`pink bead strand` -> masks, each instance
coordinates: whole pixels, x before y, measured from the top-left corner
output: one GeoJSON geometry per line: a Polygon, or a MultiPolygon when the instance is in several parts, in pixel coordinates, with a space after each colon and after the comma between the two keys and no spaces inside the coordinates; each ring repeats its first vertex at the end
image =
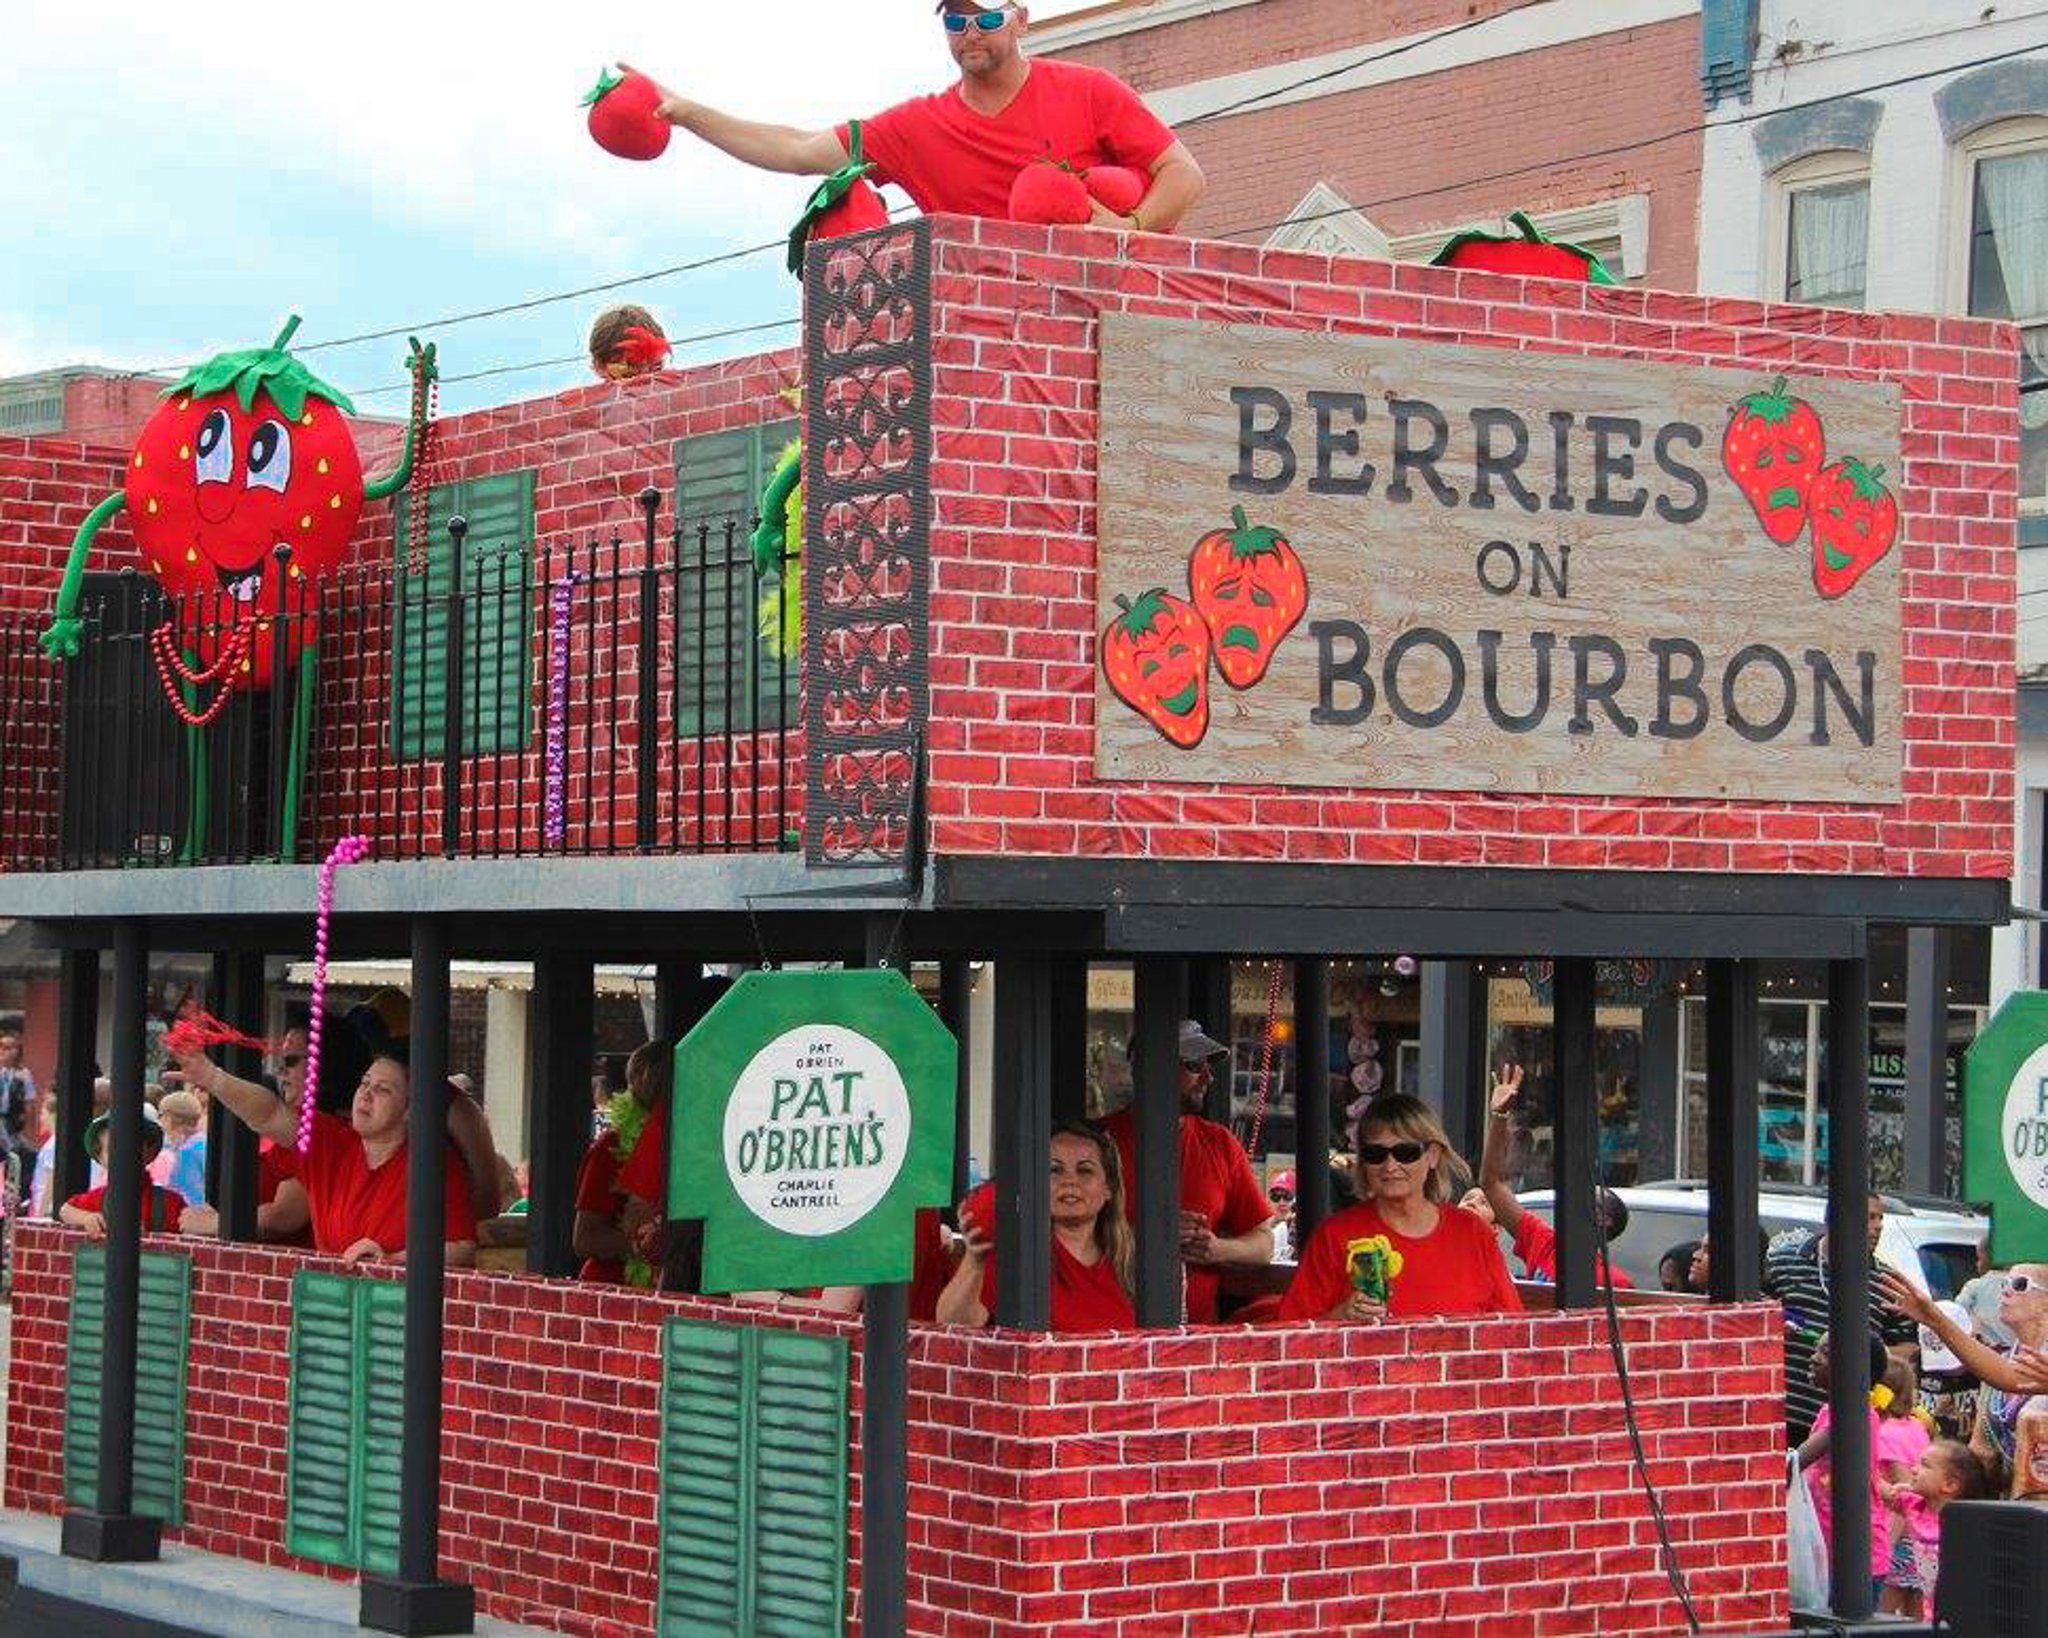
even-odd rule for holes
{"type": "Polygon", "coordinates": [[[331,921],[335,890],[335,874],[341,866],[363,861],[370,853],[369,838],[356,833],[339,839],[320,867],[315,940],[315,954],[304,1078],[298,1117],[297,1150],[303,1156],[310,1146],[316,1099],[323,1023],[331,921]]]}

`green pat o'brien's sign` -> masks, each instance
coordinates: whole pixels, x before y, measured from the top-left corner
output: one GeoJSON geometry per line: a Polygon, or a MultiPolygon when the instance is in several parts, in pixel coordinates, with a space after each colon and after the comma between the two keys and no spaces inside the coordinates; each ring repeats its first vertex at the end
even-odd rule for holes
{"type": "Polygon", "coordinates": [[[1999,1265],[2048,1258],[2048,993],[2033,991],[2014,994],[2005,1001],[1966,1054],[1964,1077],[1964,1193],[1968,1199],[1989,1203],[1992,1213],[1992,1256],[1999,1265]]]}
{"type": "Polygon", "coordinates": [[[707,1291],[900,1282],[911,1277],[913,1212],[946,1202],[951,1185],[957,1042],[901,973],[880,969],[838,972],[752,973],[741,978],[677,1047],[669,1166],[669,1217],[705,1220],[703,1287],[707,1291]]]}

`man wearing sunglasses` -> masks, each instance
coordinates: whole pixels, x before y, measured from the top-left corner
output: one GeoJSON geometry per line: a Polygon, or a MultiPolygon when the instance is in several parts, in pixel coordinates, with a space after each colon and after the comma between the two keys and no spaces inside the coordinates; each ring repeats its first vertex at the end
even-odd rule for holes
{"type": "MultiPolygon", "coordinates": [[[[1034,61],[1023,52],[1029,10],[1014,3],[991,7],[976,0],[942,0],[937,9],[960,80],[944,92],[909,100],[859,123],[863,157],[874,165],[871,181],[898,185],[923,212],[1006,218],[1012,183],[1027,165],[1047,159],[1081,170],[1104,164],[1134,168],[1150,176],[1148,189],[1133,211],[1121,216],[1095,202],[1094,222],[1123,230],[1170,232],[1204,191],[1204,177],[1192,156],[1126,83],[1102,69],[1052,60],[1034,61]]],[[[852,126],[811,131],[739,118],[664,89],[658,115],[749,166],[787,174],[828,175],[849,163],[852,126]]]]}

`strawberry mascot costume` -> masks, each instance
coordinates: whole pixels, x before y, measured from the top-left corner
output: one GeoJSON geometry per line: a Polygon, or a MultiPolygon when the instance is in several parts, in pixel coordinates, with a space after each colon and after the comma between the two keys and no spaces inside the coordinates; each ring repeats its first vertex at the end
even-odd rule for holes
{"type": "Polygon", "coordinates": [[[270,346],[223,353],[190,370],[169,389],[134,441],[122,489],[100,501],[75,534],[41,647],[56,661],[76,656],[84,627],[78,606],[89,550],[100,528],[124,511],[144,565],[172,602],[171,616],[151,634],[150,646],[167,699],[189,729],[193,801],[188,850],[204,844],[204,729],[237,696],[268,688],[275,667],[299,664],[297,720],[287,763],[284,836],[293,837],[316,669],[316,633],[302,593],[341,563],[365,502],[394,496],[410,482],[429,389],[436,377],[435,348],[411,341],[413,410],[398,468],[367,482],[348,421],[354,406],[286,350],[301,320],[294,314],[270,346]]]}

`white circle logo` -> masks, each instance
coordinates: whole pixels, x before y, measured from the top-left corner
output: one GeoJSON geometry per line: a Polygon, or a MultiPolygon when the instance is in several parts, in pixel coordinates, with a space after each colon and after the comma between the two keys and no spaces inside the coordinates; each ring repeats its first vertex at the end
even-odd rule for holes
{"type": "Polygon", "coordinates": [[[2036,1205],[2048,1210],[2048,1043],[2034,1049],[2010,1082],[1999,1126],[2001,1154],[2017,1185],[2036,1205]]]}
{"type": "Polygon", "coordinates": [[[723,1154],[734,1191],[758,1218],[782,1232],[805,1236],[826,1236],[856,1225],[889,1191],[903,1164],[911,1131],[907,1091],[894,1063],[869,1037],[843,1026],[810,1024],[784,1032],[757,1052],[742,1072],[726,1105],[723,1154]]]}

